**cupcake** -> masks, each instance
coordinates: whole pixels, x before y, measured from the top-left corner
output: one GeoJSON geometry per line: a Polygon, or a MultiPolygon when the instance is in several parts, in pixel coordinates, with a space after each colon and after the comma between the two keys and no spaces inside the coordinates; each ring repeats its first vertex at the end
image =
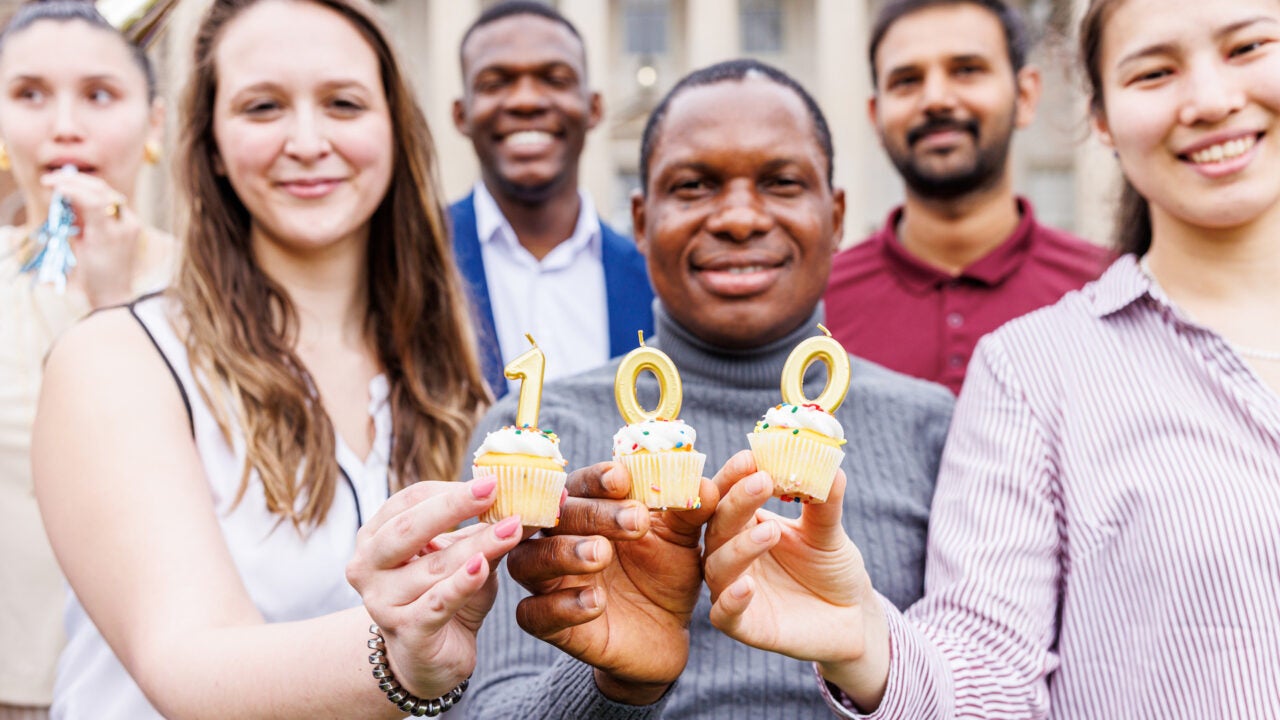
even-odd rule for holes
{"type": "Polygon", "coordinates": [[[695,430],[680,420],[645,419],[622,427],[614,436],[614,460],[624,465],[630,473],[632,481],[629,497],[644,502],[650,509],[694,509],[700,507],[699,488],[706,456],[693,449],[696,438],[695,430]]]}
{"type": "Polygon", "coordinates": [[[525,527],[553,527],[558,523],[560,503],[567,477],[564,467],[567,463],[559,451],[559,439],[554,433],[527,426],[507,426],[488,434],[475,453],[473,464],[473,476],[494,475],[497,479],[494,505],[479,517],[482,522],[495,522],[513,515],[519,515],[525,527]]]}
{"type": "Polygon", "coordinates": [[[841,447],[845,442],[843,428],[834,416],[812,403],[801,405],[782,403],[768,410],[748,438],[758,469],[769,474],[774,479],[774,494],[784,501],[809,502],[825,502],[837,471],[844,457],[841,447]]]}

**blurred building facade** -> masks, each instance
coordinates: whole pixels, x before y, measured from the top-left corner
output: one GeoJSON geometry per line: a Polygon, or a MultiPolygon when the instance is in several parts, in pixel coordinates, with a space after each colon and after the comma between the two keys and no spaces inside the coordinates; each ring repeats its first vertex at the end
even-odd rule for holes
{"type": "MultiPolygon", "coordinates": [[[[628,195],[638,186],[638,144],[646,117],[665,92],[687,71],[726,59],[748,55],[783,68],[811,91],[827,115],[836,149],[835,182],[847,190],[846,242],[854,242],[879,225],[890,208],[902,199],[901,181],[881,150],[866,113],[871,81],[865,51],[867,33],[880,0],[547,0],[576,25],[586,41],[590,83],[603,94],[605,119],[588,137],[581,177],[604,217],[621,230],[630,228],[628,195]]],[[[1027,14],[1040,40],[1033,58],[1045,75],[1045,93],[1034,125],[1014,136],[1015,187],[1032,199],[1042,220],[1104,243],[1109,235],[1115,184],[1115,162],[1090,135],[1080,81],[1074,71],[1072,31],[1088,0],[1014,0],[1027,14]]],[[[379,0],[412,77],[439,149],[441,177],[450,200],[464,195],[477,177],[477,166],[470,144],[451,124],[450,106],[462,91],[457,46],[468,24],[494,0],[379,0]]],[[[169,106],[169,148],[178,133],[178,96],[187,71],[194,28],[208,0],[182,0],[153,53],[169,106]]],[[[152,171],[137,203],[160,227],[171,228],[175,217],[169,174],[152,171]]],[[[19,1],[0,0],[0,11],[7,15],[19,1]]],[[[0,189],[7,197],[13,185],[6,176],[0,189]]]]}

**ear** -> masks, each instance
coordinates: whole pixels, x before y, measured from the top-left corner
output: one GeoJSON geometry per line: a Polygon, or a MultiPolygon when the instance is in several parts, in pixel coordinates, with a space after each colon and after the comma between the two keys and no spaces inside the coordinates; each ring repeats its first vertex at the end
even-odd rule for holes
{"type": "Polygon", "coordinates": [[[163,141],[165,121],[167,109],[163,99],[157,97],[151,104],[148,115],[148,128],[146,138],[146,142],[153,142],[158,145],[162,145],[163,141]]]}
{"type": "Polygon", "coordinates": [[[589,96],[588,129],[594,129],[603,117],[603,102],[601,94],[596,91],[592,91],[589,96]]]}
{"type": "Polygon", "coordinates": [[[458,98],[453,101],[452,106],[452,119],[455,127],[463,136],[470,136],[467,120],[466,106],[463,98],[458,98]]]}
{"type": "Polygon", "coordinates": [[[845,193],[843,188],[838,187],[833,190],[832,205],[832,220],[833,224],[832,239],[832,253],[838,251],[843,241],[844,220],[846,205],[845,193]]]}
{"type": "Polygon", "coordinates": [[[1109,123],[1103,111],[1099,110],[1094,110],[1090,112],[1090,118],[1093,129],[1097,134],[1100,141],[1108,148],[1114,150],[1115,146],[1113,137],[1109,128],[1109,123]]]}
{"type": "Polygon", "coordinates": [[[647,257],[648,240],[647,233],[644,195],[640,189],[635,189],[630,196],[634,239],[639,252],[647,257]]]}
{"type": "Polygon", "coordinates": [[[1019,128],[1024,128],[1030,125],[1034,119],[1039,100],[1042,94],[1042,77],[1038,67],[1027,65],[1018,71],[1015,79],[1017,91],[1015,125],[1019,128]]]}
{"type": "Polygon", "coordinates": [[[873,93],[867,100],[867,113],[868,119],[872,127],[878,127],[877,116],[877,94],[873,93]]]}

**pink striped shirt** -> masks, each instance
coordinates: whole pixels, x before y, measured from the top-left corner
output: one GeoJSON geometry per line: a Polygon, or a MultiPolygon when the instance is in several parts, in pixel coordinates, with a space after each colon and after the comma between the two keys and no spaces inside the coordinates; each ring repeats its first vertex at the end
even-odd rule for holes
{"type": "Polygon", "coordinates": [[[931,517],[925,597],[903,616],[887,603],[892,649],[888,690],[876,714],[859,716],[845,697],[830,704],[847,718],[1280,718],[1280,396],[1260,380],[1219,335],[1188,320],[1139,269],[1132,256],[1124,256],[1098,280],[1052,306],[1011,322],[979,343],[948,438],[931,517]]]}

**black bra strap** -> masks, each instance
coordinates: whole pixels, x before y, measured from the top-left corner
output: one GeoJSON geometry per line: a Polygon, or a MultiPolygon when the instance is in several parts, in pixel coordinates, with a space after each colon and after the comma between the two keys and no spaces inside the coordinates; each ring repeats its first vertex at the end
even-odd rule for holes
{"type": "Polygon", "coordinates": [[[192,406],[186,389],[175,369],[146,324],[137,313],[135,307],[138,303],[158,295],[160,293],[151,293],[138,298],[126,306],[131,314],[142,328],[164,362],[180,393],[186,412],[193,439],[195,434],[192,406]]]}

